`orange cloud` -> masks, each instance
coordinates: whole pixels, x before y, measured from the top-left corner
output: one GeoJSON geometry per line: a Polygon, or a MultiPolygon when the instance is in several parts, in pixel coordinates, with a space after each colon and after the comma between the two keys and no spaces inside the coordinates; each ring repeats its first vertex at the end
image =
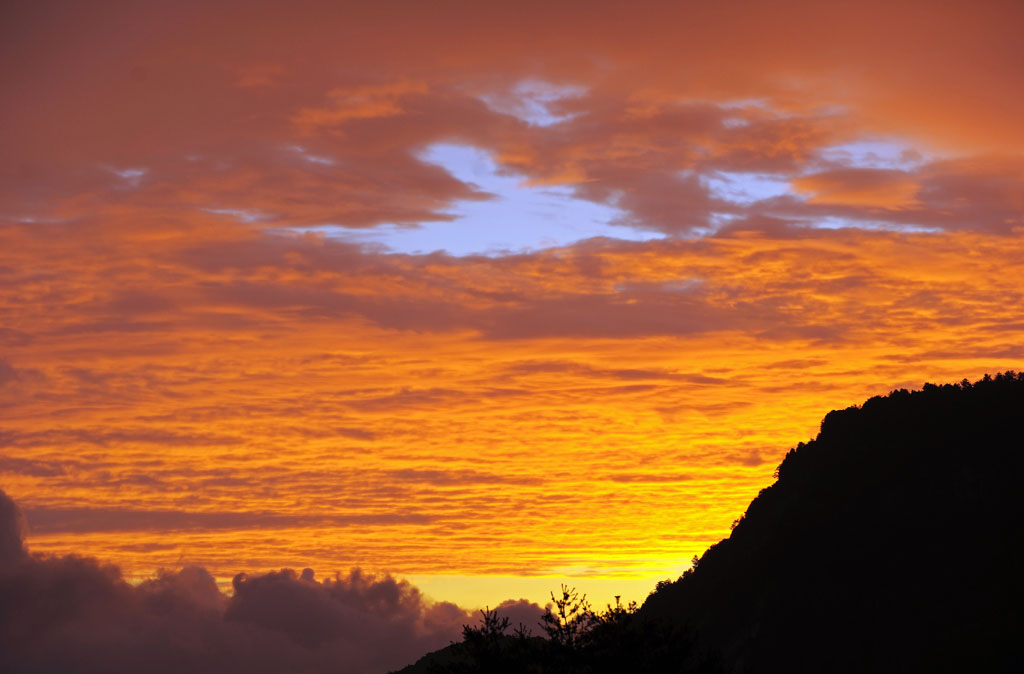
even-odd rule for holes
{"type": "Polygon", "coordinates": [[[402,97],[412,94],[426,94],[428,89],[425,82],[405,82],[380,85],[369,85],[338,89],[328,92],[328,97],[333,101],[333,106],[328,108],[306,108],[299,111],[292,120],[308,132],[318,127],[334,127],[339,126],[350,120],[361,119],[368,119],[398,115],[404,112],[399,103],[402,97]]]}
{"type": "Polygon", "coordinates": [[[403,574],[482,574],[664,577],[723,534],[790,445],[811,435],[824,412],[890,389],[1019,367],[1021,226],[1024,215],[1018,4],[747,3],[726,9],[685,5],[435,3],[402,9],[317,3],[233,8],[189,1],[165,7],[115,2],[20,7],[9,12],[0,46],[16,65],[0,75],[11,103],[0,110],[0,400],[6,408],[1,479],[25,506],[37,551],[97,554],[140,576],[187,556],[219,576],[309,564],[332,570],[356,565],[403,574]],[[499,255],[399,254],[360,242],[367,232],[458,222],[460,204],[507,199],[426,159],[436,144],[469,145],[493,158],[498,172],[613,209],[621,232],[665,237],[642,242],[580,237],[573,245],[499,255]]]}
{"type": "Polygon", "coordinates": [[[798,178],[791,182],[796,191],[809,194],[808,201],[814,204],[830,204],[873,207],[889,209],[898,209],[915,205],[915,196],[920,188],[906,171],[887,169],[849,168],[818,173],[798,178]]]}
{"type": "Polygon", "coordinates": [[[182,554],[220,575],[289,565],[336,569],[357,564],[407,574],[550,574],[581,567],[598,574],[662,575],[719,537],[797,438],[809,436],[826,409],[896,386],[1012,367],[1021,354],[1012,347],[1024,326],[1004,309],[1019,302],[1019,290],[1005,272],[1021,255],[1016,239],[968,233],[932,235],[823,231],[788,240],[751,235],[682,241],[629,243],[596,240],[565,249],[499,258],[387,255],[313,236],[268,236],[210,218],[205,243],[190,230],[141,245],[121,231],[59,224],[45,237],[37,226],[13,225],[3,229],[8,375],[1,386],[6,409],[4,484],[24,502],[35,548],[41,551],[89,550],[139,575],[176,562],[182,554]],[[91,256],[75,255],[99,234],[104,242],[91,256]],[[35,264],[45,249],[52,263],[42,272],[35,264]],[[609,558],[608,535],[621,541],[609,558]]]}

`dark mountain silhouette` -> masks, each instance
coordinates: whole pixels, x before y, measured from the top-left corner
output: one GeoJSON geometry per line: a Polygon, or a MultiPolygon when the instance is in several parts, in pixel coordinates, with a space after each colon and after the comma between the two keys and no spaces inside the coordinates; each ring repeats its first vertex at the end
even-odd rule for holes
{"type": "MultiPolygon", "coordinates": [[[[971,384],[926,385],[922,391],[901,390],[825,416],[818,437],[791,450],[779,467],[776,483],[762,490],[726,539],[712,546],[679,581],[660,583],[639,611],[625,611],[618,620],[600,620],[572,650],[532,642],[517,650],[511,637],[501,643],[509,671],[798,672],[1024,672],[1024,376],[1009,372],[971,384]]],[[[445,650],[443,659],[428,657],[402,672],[486,671],[470,638],[445,650]]]]}
{"type": "Polygon", "coordinates": [[[729,537],[707,550],[693,573],[651,595],[641,612],[649,618],[693,625],[720,654],[729,671],[847,672],[914,671],[1020,671],[1024,666],[1024,499],[1024,378],[1009,373],[970,384],[930,386],[913,393],[902,390],[826,416],[816,439],[789,452],[778,469],[778,482],[760,492],[729,537]]]}

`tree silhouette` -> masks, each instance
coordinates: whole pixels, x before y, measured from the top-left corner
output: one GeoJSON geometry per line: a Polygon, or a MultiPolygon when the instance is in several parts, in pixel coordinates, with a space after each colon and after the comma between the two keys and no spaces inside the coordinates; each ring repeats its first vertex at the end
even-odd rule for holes
{"type": "Polygon", "coordinates": [[[581,638],[588,630],[593,618],[591,608],[585,594],[580,596],[575,589],[562,584],[560,594],[550,593],[555,611],[550,604],[541,619],[543,629],[553,644],[570,651],[577,647],[581,638]]]}

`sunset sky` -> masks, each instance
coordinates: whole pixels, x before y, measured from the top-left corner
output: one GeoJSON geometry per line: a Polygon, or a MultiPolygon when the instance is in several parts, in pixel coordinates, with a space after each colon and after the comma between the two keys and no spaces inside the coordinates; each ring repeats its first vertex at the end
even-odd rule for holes
{"type": "Polygon", "coordinates": [[[0,12],[0,486],[25,512],[31,552],[97,556],[137,580],[188,564],[203,566],[225,585],[236,573],[310,567],[323,575],[355,568],[407,578],[429,596],[472,608],[520,597],[539,602],[565,581],[603,603],[616,594],[639,600],[726,534],[790,448],[814,435],[824,414],[891,390],[1021,368],[1024,358],[1024,7],[1020,2],[209,2],[170,2],[13,2],[0,12]]]}

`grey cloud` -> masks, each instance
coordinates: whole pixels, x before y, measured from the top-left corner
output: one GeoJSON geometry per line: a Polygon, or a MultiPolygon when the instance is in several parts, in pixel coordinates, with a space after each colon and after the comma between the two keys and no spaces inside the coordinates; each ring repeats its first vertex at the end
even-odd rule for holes
{"type": "Polygon", "coordinates": [[[23,539],[25,528],[24,519],[17,505],[4,492],[0,490],[0,569],[7,565],[15,563],[22,560],[26,554],[23,544],[23,539]]]}
{"type": "MultiPolygon", "coordinates": [[[[117,568],[78,556],[54,557],[28,556],[22,541],[23,530],[17,505],[0,490],[0,652],[4,670],[16,674],[32,672],[80,672],[177,674],[184,671],[202,674],[277,674],[281,672],[374,674],[398,668],[458,638],[463,624],[474,622],[471,615],[451,602],[428,602],[414,585],[387,575],[370,575],[357,569],[318,581],[310,568],[298,573],[289,569],[254,576],[236,575],[233,596],[223,595],[208,572],[198,566],[163,572],[135,586],[126,582],[117,568]]],[[[532,607],[506,602],[512,615],[525,615],[532,607]]]]}

